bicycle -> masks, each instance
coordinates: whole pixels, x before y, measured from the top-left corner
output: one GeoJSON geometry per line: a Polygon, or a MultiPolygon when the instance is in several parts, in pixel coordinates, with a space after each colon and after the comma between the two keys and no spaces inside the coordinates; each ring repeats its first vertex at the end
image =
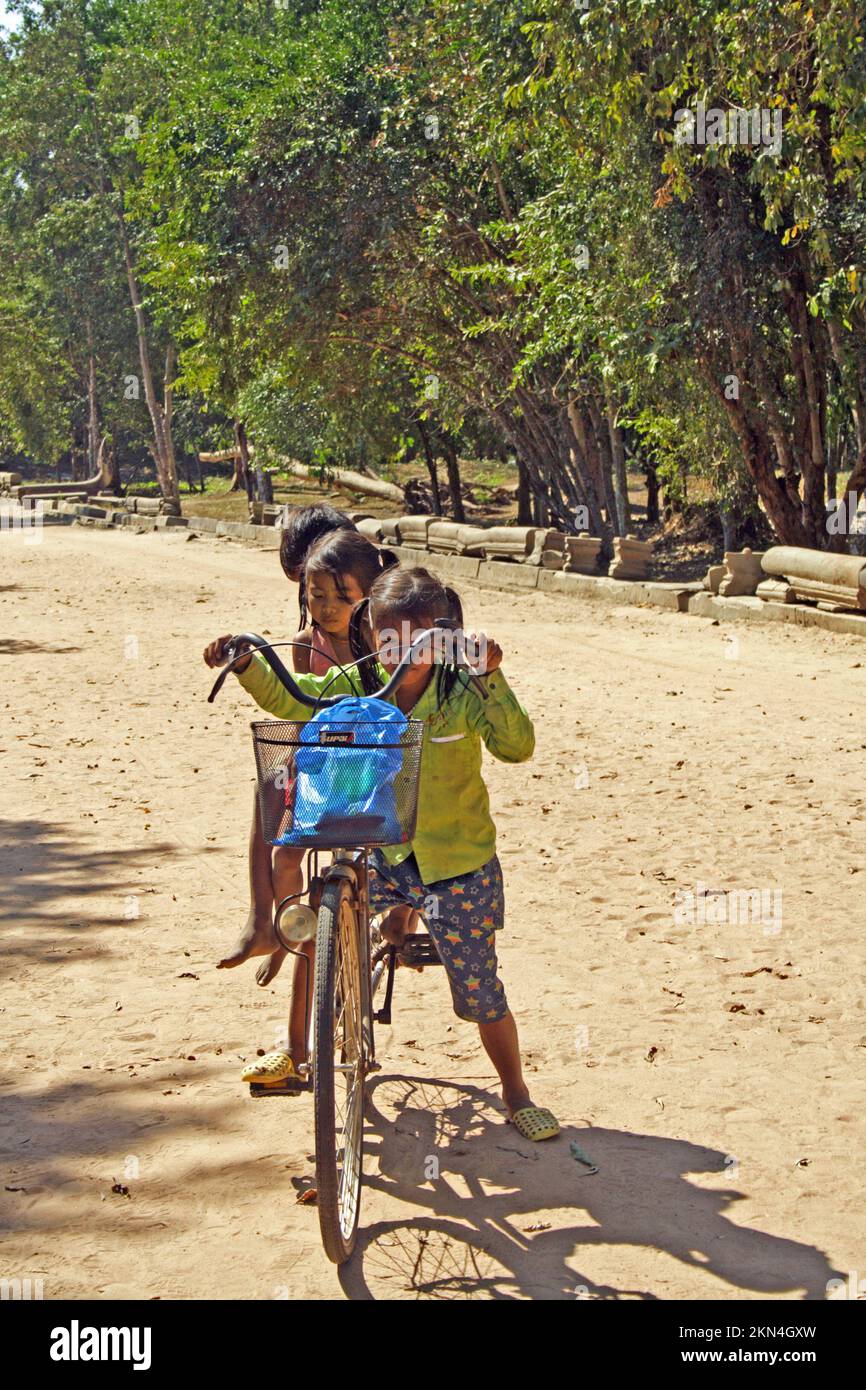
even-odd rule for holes
{"type": "MultiPolygon", "coordinates": [[[[309,850],[306,885],[300,893],[284,898],[276,905],[274,927],[279,944],[309,964],[297,945],[316,939],[312,1011],[306,987],[308,1060],[296,1068],[313,1094],[317,1197],[322,1240],[327,1255],[338,1266],[350,1258],[356,1242],[360,1207],[366,1077],[381,1069],[375,1058],[374,1023],[390,1024],[396,963],[417,967],[442,964],[430,935],[415,933],[399,948],[380,939],[372,941],[367,888],[369,850],[375,846],[412,841],[417,815],[423,722],[404,718],[400,728],[381,736],[388,726],[350,720],[322,723],[310,734],[314,721],[252,721],[263,838],[270,844],[300,844],[309,850]],[[383,774],[394,797],[385,814],[357,814],[295,825],[300,779],[306,775],[308,794],[331,790],[339,775],[341,750],[371,754],[366,763],[356,758],[353,773],[373,794],[367,803],[375,805],[375,773],[383,774]],[[331,849],[333,862],[319,873],[319,853],[331,849]],[[382,1005],[374,1013],[373,1000],[384,987],[382,1005]],[[317,913],[308,905],[311,898],[318,899],[317,913]]],[[[213,703],[233,666],[258,650],[294,699],[315,711],[333,708],[354,695],[308,695],[300,688],[272,649],[297,643],[268,643],[256,633],[233,636],[223,649],[227,661],[207,699],[213,703]]],[[[458,624],[442,618],[413,641],[377,698],[386,703],[399,687],[417,650],[445,629],[453,631],[458,624]]],[[[252,1096],[297,1095],[297,1087],[284,1083],[250,1084],[252,1096]]],[[[484,700],[488,693],[468,663],[461,663],[484,700]]],[[[338,669],[346,672],[374,655],[338,669]]]]}

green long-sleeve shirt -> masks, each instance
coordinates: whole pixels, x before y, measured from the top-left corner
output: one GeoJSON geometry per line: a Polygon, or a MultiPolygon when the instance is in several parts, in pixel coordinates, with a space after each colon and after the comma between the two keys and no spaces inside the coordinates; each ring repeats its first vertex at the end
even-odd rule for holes
{"type": "MultiPolygon", "coordinates": [[[[422,881],[428,884],[476,870],[496,853],[496,829],[490,813],[488,792],[481,774],[481,741],[500,761],[517,763],[528,760],[534,751],[535,737],[532,723],[499,669],[482,678],[489,695],[485,702],[472,684],[456,686],[442,710],[436,708],[436,672],[408,717],[425,722],[421,756],[418,819],[413,841],[383,849],[386,862],[397,865],[414,852],[422,881]]],[[[294,700],[262,657],[255,654],[246,670],[236,678],[262,708],[278,719],[305,721],[312,715],[310,708],[294,700]]],[[[357,671],[336,672],[334,668],[323,676],[295,674],[294,681],[306,694],[319,695],[327,685],[327,694],[364,694],[357,671]]],[[[387,672],[379,665],[380,679],[387,680],[387,672]]]]}

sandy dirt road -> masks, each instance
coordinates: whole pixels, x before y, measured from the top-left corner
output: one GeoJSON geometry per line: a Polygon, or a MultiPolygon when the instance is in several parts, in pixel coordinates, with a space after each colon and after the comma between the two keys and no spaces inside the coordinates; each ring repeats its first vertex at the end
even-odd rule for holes
{"type": "Polygon", "coordinates": [[[442,973],[400,974],[393,1028],[378,1031],[382,1071],[373,1081],[359,1252],[341,1278],[320,1251],[316,1210],[295,1200],[312,1175],[310,1100],[251,1102],[238,1078],[242,1061],[273,1045],[285,1018],[288,971],[263,991],[251,965],[221,973],[213,965],[238,928],[245,902],[245,841],[253,780],[247,696],[232,683],[212,708],[200,649],[219,632],[248,629],[291,637],[297,604],[273,554],[209,540],[54,528],[36,546],[5,534],[0,551],[0,670],[3,882],[2,1275],[43,1279],[45,1298],[824,1298],[828,1279],[866,1268],[862,1198],[866,867],[863,858],[866,643],[814,631],[721,627],[673,613],[581,605],[569,599],[462,588],[467,619],[503,643],[507,675],[537,724],[535,759],[515,768],[485,758],[506,878],[507,921],[499,953],[536,1095],[560,1114],[563,1138],[534,1148],[506,1126],[490,1067],[471,1028],[452,1017],[442,973]],[[721,891],[763,890],[763,920],[718,892],[689,922],[687,893],[702,884],[721,891]],[[600,1167],[592,1176],[569,1153],[574,1139],[600,1167]]]}

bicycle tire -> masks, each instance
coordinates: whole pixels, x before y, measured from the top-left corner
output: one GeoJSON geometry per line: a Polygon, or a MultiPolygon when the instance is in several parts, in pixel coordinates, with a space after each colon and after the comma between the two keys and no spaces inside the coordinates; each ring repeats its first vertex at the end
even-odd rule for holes
{"type": "Polygon", "coordinates": [[[365,1078],[369,1056],[370,984],[368,950],[361,927],[355,886],[343,876],[326,880],[319,909],[315,968],[313,1073],[316,1167],[319,1218],[323,1245],[328,1258],[340,1266],[350,1257],[357,1237],[362,1178],[365,1078]],[[354,1065],[352,1073],[334,1070],[337,1057],[342,1065],[354,1065]]]}

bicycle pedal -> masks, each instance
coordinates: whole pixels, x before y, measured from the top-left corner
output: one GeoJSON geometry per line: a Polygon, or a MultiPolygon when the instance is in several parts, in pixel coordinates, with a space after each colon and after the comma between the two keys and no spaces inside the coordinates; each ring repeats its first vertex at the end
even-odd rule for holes
{"type": "Polygon", "coordinates": [[[442,962],[431,937],[427,934],[418,934],[407,937],[397,954],[398,961],[403,965],[409,967],[419,967],[427,965],[441,965],[442,962]]]}
{"type": "Polygon", "coordinates": [[[289,1080],[270,1083],[249,1082],[249,1090],[251,1098],[262,1098],[272,1096],[288,1097],[297,1096],[311,1089],[310,1084],[306,1083],[299,1088],[297,1082],[293,1083],[289,1080]]]}

